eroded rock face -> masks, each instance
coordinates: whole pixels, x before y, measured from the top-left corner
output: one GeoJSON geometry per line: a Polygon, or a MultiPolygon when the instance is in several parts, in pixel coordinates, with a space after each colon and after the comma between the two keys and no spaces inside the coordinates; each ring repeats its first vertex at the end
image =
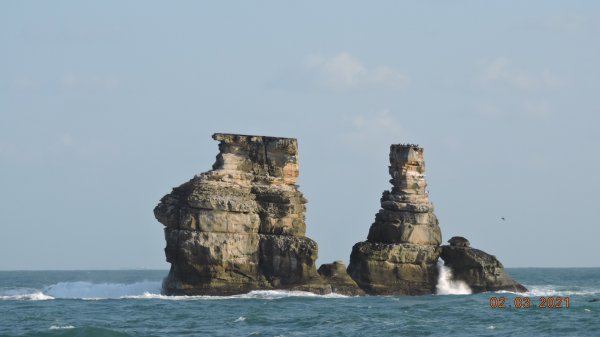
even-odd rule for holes
{"type": "Polygon", "coordinates": [[[434,293],[438,272],[436,263],[440,254],[441,232],[426,190],[425,167],[422,148],[411,144],[399,144],[390,146],[390,161],[389,172],[391,176],[392,190],[384,192],[381,201],[381,208],[372,224],[366,241],[355,244],[352,250],[348,272],[360,287],[370,294],[390,294],[413,295],[434,293]]]}
{"type": "MultiPolygon", "coordinates": [[[[460,245],[460,240],[451,240],[450,245],[446,245],[442,246],[441,258],[444,260],[444,264],[451,269],[454,279],[463,281],[470,287],[473,292],[480,292],[504,290],[518,292],[524,292],[528,290],[522,285],[513,280],[505,271],[499,260],[494,256],[477,249],[471,248],[467,245],[460,245]]],[[[465,238],[458,237],[465,240],[468,242],[465,238]]]]}
{"type": "Polygon", "coordinates": [[[201,294],[222,295],[242,293],[257,289],[296,289],[324,293],[330,292],[330,287],[323,282],[316,271],[315,262],[318,252],[317,244],[305,236],[305,208],[306,200],[295,184],[298,174],[297,139],[216,133],[213,138],[219,142],[219,152],[212,170],[196,176],[164,196],[154,210],[157,220],[165,226],[165,236],[167,243],[165,250],[167,261],[171,263],[171,268],[163,286],[165,294],[197,295],[201,294]]]}
{"type": "Polygon", "coordinates": [[[154,210],[156,218],[165,226],[166,258],[172,266],[163,286],[163,293],[177,295],[231,295],[261,289],[285,289],[327,293],[332,291],[346,295],[375,294],[415,295],[434,293],[438,277],[437,262],[441,254],[447,266],[451,268],[455,278],[466,282],[474,292],[501,290],[525,291],[524,287],[510,278],[495,257],[469,246],[469,241],[463,237],[452,237],[449,246],[440,247],[441,232],[426,190],[423,149],[415,145],[392,145],[390,149],[390,168],[392,189],[383,193],[381,207],[370,228],[367,240],[354,245],[347,270],[341,261],[322,265],[317,273],[315,265],[318,253],[317,243],[305,236],[305,199],[295,183],[298,176],[298,148],[296,139],[218,133],[212,137],[219,142],[219,153],[211,171],[201,173],[163,197],[154,210]]]}

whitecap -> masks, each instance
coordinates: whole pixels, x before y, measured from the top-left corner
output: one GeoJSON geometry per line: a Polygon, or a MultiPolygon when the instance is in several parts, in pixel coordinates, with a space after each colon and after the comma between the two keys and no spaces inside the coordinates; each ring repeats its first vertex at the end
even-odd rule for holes
{"type": "Polygon", "coordinates": [[[290,297],[306,297],[329,298],[347,298],[348,296],[343,295],[335,293],[321,295],[309,292],[302,291],[278,290],[256,290],[245,294],[230,296],[229,298],[261,299],[271,300],[272,299],[278,299],[290,297]]]}
{"type": "Polygon", "coordinates": [[[57,330],[70,329],[74,329],[75,327],[71,325],[59,326],[53,325],[48,328],[51,330],[57,330]]]}
{"type": "Polygon", "coordinates": [[[322,295],[301,291],[277,290],[256,290],[248,293],[235,295],[225,296],[199,295],[192,296],[178,295],[164,295],[157,293],[146,292],[140,295],[124,296],[120,298],[139,299],[150,299],[173,300],[215,300],[238,299],[250,299],[273,300],[291,297],[305,297],[328,298],[348,298],[348,296],[335,293],[333,293],[322,295]]]}
{"type": "Polygon", "coordinates": [[[534,285],[530,286],[526,285],[529,290],[526,292],[522,293],[510,291],[497,291],[497,293],[507,293],[516,294],[522,296],[540,297],[557,296],[571,296],[576,295],[585,296],[596,295],[600,294],[600,289],[587,288],[585,289],[566,289],[565,287],[549,285],[534,285]]]}
{"type": "Polygon", "coordinates": [[[160,293],[162,285],[161,281],[144,281],[127,284],[117,283],[94,283],[77,281],[79,282],[62,282],[46,287],[42,293],[56,298],[67,299],[116,299],[130,296],[143,295],[149,293],[160,293]]]}
{"type": "Polygon", "coordinates": [[[242,322],[246,320],[247,319],[243,316],[241,316],[237,318],[234,322],[242,322]]]}
{"type": "Polygon", "coordinates": [[[172,300],[212,300],[235,299],[250,299],[273,300],[292,297],[337,298],[347,298],[348,296],[335,293],[320,295],[309,292],[302,291],[282,290],[258,290],[243,294],[227,296],[210,296],[206,295],[192,296],[169,296],[161,294],[162,281],[143,281],[126,284],[120,283],[95,283],[78,281],[76,282],[60,282],[46,287],[42,290],[36,289],[24,288],[6,289],[0,290],[0,300],[41,300],[64,299],[98,300],[113,299],[149,299],[172,300]]]}
{"type": "Polygon", "coordinates": [[[30,294],[25,296],[25,299],[37,301],[40,300],[51,300],[55,299],[54,297],[47,295],[41,292],[35,292],[37,293],[30,294]]]}
{"type": "Polygon", "coordinates": [[[51,300],[55,298],[48,295],[38,290],[29,288],[15,288],[13,289],[3,289],[0,293],[0,300],[30,300],[34,301],[45,300],[51,300]]]}

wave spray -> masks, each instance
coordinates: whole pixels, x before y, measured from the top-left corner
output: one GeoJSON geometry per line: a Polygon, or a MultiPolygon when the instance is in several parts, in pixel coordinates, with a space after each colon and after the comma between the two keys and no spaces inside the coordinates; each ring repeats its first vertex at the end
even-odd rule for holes
{"type": "Polygon", "coordinates": [[[450,268],[438,263],[438,268],[439,272],[438,281],[436,287],[436,293],[439,295],[456,295],[471,294],[472,292],[468,285],[464,281],[452,280],[452,272],[450,268]]]}

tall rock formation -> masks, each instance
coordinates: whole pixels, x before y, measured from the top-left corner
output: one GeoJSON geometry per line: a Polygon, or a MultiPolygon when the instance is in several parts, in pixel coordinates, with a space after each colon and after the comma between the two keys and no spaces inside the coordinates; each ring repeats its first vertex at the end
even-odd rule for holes
{"type": "Polygon", "coordinates": [[[164,225],[166,243],[165,254],[171,268],[163,284],[163,293],[171,295],[230,295],[261,289],[284,289],[309,291],[323,294],[333,291],[348,295],[375,294],[417,295],[434,293],[438,277],[437,262],[440,254],[458,279],[465,281],[475,292],[501,290],[524,291],[524,287],[511,279],[495,257],[470,247],[467,239],[458,236],[450,240],[451,246],[441,246],[441,232],[426,190],[423,149],[415,145],[392,145],[390,149],[390,167],[392,190],[383,192],[380,209],[370,229],[367,240],[354,245],[347,270],[341,261],[322,265],[317,273],[315,266],[318,251],[316,242],[305,236],[305,199],[295,183],[299,174],[297,140],[284,138],[217,133],[212,137],[219,142],[219,153],[211,170],[200,174],[166,194],[154,210],[157,220],[164,225]]]}
{"type": "Polygon", "coordinates": [[[270,289],[274,288],[304,290],[322,293],[330,292],[330,287],[319,278],[315,266],[318,251],[316,242],[305,236],[305,199],[295,183],[299,173],[298,164],[298,147],[296,139],[216,133],[212,137],[219,142],[219,153],[211,171],[201,173],[163,197],[154,210],[157,220],[165,226],[165,236],[167,244],[165,250],[167,261],[171,263],[171,269],[163,285],[163,291],[167,294],[200,295],[224,295],[242,293],[257,289],[270,289]]]}
{"type": "Polygon", "coordinates": [[[425,171],[423,148],[410,144],[397,144],[390,147],[390,161],[389,172],[391,176],[392,190],[383,192],[380,211],[376,214],[375,221],[370,228],[367,240],[354,245],[350,258],[348,273],[364,291],[370,294],[386,294],[417,295],[434,293],[438,275],[437,262],[440,254],[441,232],[426,190],[425,171]]]}

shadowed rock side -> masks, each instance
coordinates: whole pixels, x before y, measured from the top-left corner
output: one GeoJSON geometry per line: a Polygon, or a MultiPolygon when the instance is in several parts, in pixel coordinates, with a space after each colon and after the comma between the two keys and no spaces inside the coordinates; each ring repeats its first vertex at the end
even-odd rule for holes
{"type": "Polygon", "coordinates": [[[504,290],[518,292],[524,292],[528,290],[522,285],[513,280],[505,271],[502,264],[495,257],[480,250],[469,247],[469,241],[462,237],[454,237],[447,241],[451,244],[442,246],[441,258],[444,260],[444,264],[449,267],[452,271],[454,279],[463,281],[470,287],[473,292],[480,292],[504,290]]]}
{"type": "Polygon", "coordinates": [[[323,264],[319,267],[318,272],[323,279],[329,284],[331,285],[333,292],[345,295],[353,296],[360,295],[365,295],[364,291],[360,289],[356,283],[347,273],[345,264],[341,261],[336,261],[332,263],[323,264]]]}
{"type": "Polygon", "coordinates": [[[367,240],[354,245],[350,258],[348,273],[364,291],[370,294],[384,294],[417,295],[434,293],[438,275],[437,262],[440,252],[441,232],[426,190],[425,167],[422,148],[415,145],[396,144],[390,146],[390,162],[389,171],[391,178],[392,190],[383,192],[380,211],[376,214],[375,221],[370,228],[367,240]]]}
{"type": "Polygon", "coordinates": [[[225,295],[242,293],[258,289],[290,289],[326,293],[330,292],[330,286],[324,283],[316,271],[315,262],[318,252],[317,244],[305,236],[305,199],[295,183],[298,176],[297,149],[297,139],[216,133],[212,137],[219,142],[219,153],[211,171],[201,173],[163,197],[154,210],[155,216],[165,227],[166,246],[165,251],[167,261],[171,263],[171,269],[163,285],[163,293],[186,295],[225,295]]]}

